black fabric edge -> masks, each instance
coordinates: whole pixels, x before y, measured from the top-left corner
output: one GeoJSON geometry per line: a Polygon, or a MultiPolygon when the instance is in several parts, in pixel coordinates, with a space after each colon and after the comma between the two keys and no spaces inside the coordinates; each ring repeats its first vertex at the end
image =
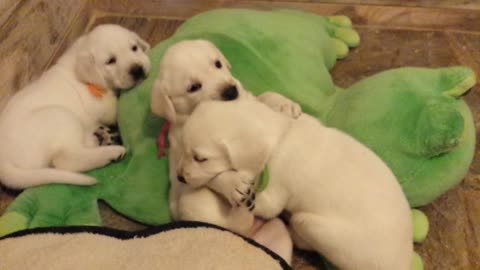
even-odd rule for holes
{"type": "Polygon", "coordinates": [[[291,267],[280,256],[264,246],[251,239],[245,237],[229,230],[215,225],[201,222],[191,221],[179,221],[165,224],[151,227],[143,230],[133,231],[127,231],[115,229],[107,227],[97,226],[71,226],[49,227],[45,227],[33,228],[19,231],[0,237],[0,241],[6,239],[17,238],[30,235],[50,233],[57,234],[89,233],[103,235],[116,238],[122,240],[127,240],[142,237],[142,238],[163,232],[179,229],[190,228],[211,228],[231,233],[241,238],[248,243],[260,249],[279,263],[280,266],[285,270],[291,270],[291,267]]]}

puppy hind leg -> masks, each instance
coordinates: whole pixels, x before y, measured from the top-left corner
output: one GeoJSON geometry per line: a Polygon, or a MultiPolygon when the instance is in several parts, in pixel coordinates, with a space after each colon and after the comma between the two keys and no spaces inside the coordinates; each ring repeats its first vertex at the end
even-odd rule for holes
{"type": "Polygon", "coordinates": [[[78,172],[88,171],[94,169],[102,167],[108,164],[112,161],[123,158],[126,150],[123,146],[106,146],[90,148],[78,145],[76,146],[69,146],[60,150],[53,156],[52,163],[55,168],[78,172]]]}
{"type": "Polygon", "coordinates": [[[290,227],[289,226],[289,231],[296,248],[302,249],[303,250],[310,251],[314,250],[308,242],[304,239],[294,230],[290,227]]]}
{"type": "Polygon", "coordinates": [[[272,219],[280,215],[284,209],[287,201],[287,197],[285,193],[280,190],[272,189],[268,189],[259,193],[256,197],[255,203],[255,207],[253,211],[255,215],[265,219],[272,219]]]}
{"type": "Polygon", "coordinates": [[[355,269],[362,270],[367,269],[371,270],[378,269],[367,263],[367,267],[360,255],[364,253],[355,244],[355,238],[348,227],[334,219],[326,218],[317,215],[306,213],[297,213],[292,215],[290,222],[290,232],[294,240],[295,245],[299,244],[299,248],[305,247],[308,250],[314,250],[319,253],[341,269],[355,269]]]}

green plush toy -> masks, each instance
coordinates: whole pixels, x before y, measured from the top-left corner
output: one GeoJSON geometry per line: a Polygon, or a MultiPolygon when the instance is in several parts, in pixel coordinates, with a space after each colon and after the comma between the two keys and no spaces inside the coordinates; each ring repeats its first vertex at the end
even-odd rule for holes
{"type": "MultiPolygon", "coordinates": [[[[100,181],[97,185],[90,187],[63,185],[47,185],[26,190],[16,199],[0,219],[0,235],[27,228],[46,226],[81,225],[101,225],[96,201],[103,200],[124,216],[146,224],[162,224],[171,220],[168,208],[168,158],[156,159],[156,139],[163,121],[150,114],[150,91],[158,71],[158,64],[168,46],[184,39],[208,39],[218,46],[233,66],[232,73],[249,90],[256,94],[271,90],[276,91],[301,104],[304,112],[314,115],[328,125],[344,130],[374,150],[391,168],[399,180],[412,207],[426,204],[459,182],[466,173],[473,156],[475,140],[472,116],[467,106],[459,97],[475,84],[474,74],[470,69],[463,67],[436,69],[404,68],[387,71],[358,82],[346,90],[335,86],[328,71],[334,66],[336,59],[346,56],[349,46],[356,46],[359,42],[358,34],[352,30],[350,20],[343,16],[323,17],[303,12],[283,10],[270,12],[246,10],[216,10],[195,16],[182,25],[172,37],[158,44],[151,52],[152,70],[148,80],[120,98],[119,124],[124,143],[130,151],[124,160],[89,173],[100,181]]],[[[426,229],[425,216],[414,212],[414,223],[426,229]]],[[[425,236],[421,232],[418,239],[425,236]]]]}

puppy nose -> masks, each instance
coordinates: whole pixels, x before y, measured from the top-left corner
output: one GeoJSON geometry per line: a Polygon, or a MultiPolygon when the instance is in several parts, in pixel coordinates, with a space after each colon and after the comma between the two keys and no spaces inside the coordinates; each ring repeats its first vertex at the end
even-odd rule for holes
{"type": "Polygon", "coordinates": [[[186,180],[185,179],[182,175],[178,175],[177,178],[177,180],[185,184],[186,184],[186,180]]]}
{"type": "Polygon", "coordinates": [[[129,73],[135,81],[137,81],[141,79],[145,78],[145,72],[142,66],[138,65],[134,65],[130,68],[129,73]]]}
{"type": "Polygon", "coordinates": [[[238,96],[238,91],[236,87],[237,86],[232,85],[223,90],[222,97],[222,99],[227,101],[236,99],[238,96]]]}

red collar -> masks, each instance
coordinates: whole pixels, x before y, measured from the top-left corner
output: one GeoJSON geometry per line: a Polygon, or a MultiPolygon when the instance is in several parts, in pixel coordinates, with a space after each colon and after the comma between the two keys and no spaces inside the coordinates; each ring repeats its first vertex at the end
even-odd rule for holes
{"type": "Polygon", "coordinates": [[[167,121],[165,121],[162,126],[157,140],[158,148],[157,156],[159,159],[163,157],[165,154],[165,149],[169,147],[168,146],[166,143],[166,137],[167,135],[171,124],[167,121]]]}
{"type": "Polygon", "coordinates": [[[104,96],[106,92],[106,90],[105,89],[93,84],[88,83],[86,86],[87,86],[87,90],[94,96],[100,98],[104,96]]]}

